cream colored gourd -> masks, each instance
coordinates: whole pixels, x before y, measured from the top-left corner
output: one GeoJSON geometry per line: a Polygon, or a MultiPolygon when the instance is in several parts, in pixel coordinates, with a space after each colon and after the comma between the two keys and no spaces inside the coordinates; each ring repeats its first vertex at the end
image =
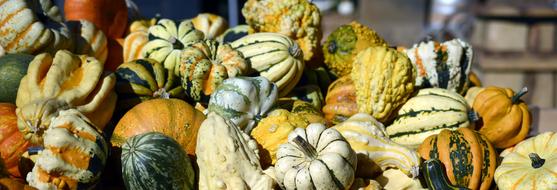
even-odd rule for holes
{"type": "Polygon", "coordinates": [[[249,135],[245,133],[228,120],[215,113],[210,112],[206,120],[202,123],[198,133],[196,153],[199,170],[199,190],[206,190],[231,189],[271,189],[275,186],[275,182],[271,177],[264,173],[259,163],[257,144],[249,135]]]}
{"type": "Polygon", "coordinates": [[[409,149],[390,140],[382,123],[381,123],[376,120],[369,114],[360,113],[351,117],[347,120],[333,127],[335,129],[339,131],[350,144],[356,153],[364,155],[370,160],[378,164],[384,172],[389,168],[397,168],[410,177],[414,178],[419,175],[420,157],[414,150],[409,149]]]}
{"type": "Polygon", "coordinates": [[[77,54],[83,54],[88,55],[94,57],[103,64],[105,63],[108,55],[108,41],[106,36],[101,29],[97,28],[93,23],[86,20],[81,20],[77,21],[71,21],[67,22],[69,29],[73,34],[73,40],[75,43],[75,48],[73,52],[77,54]]]}
{"type": "Polygon", "coordinates": [[[289,134],[288,143],[282,144],[277,152],[277,162],[275,166],[277,179],[283,189],[349,189],[355,177],[355,172],[357,164],[357,157],[354,151],[338,131],[318,123],[309,124],[306,129],[298,128],[289,134]]]}
{"type": "Polygon", "coordinates": [[[499,189],[534,190],[540,190],[557,189],[557,134],[554,132],[546,132],[525,140],[519,143],[512,148],[507,149],[500,155],[505,157],[495,171],[495,181],[499,189]]]}
{"type": "Polygon", "coordinates": [[[108,144],[101,133],[85,116],[75,109],[72,109],[64,111],[60,111],[59,115],[52,120],[51,125],[45,132],[44,137],[44,150],[39,153],[32,171],[27,176],[27,180],[31,186],[40,189],[76,189],[80,188],[87,189],[92,189],[99,180],[108,156],[108,144]]]}
{"type": "Polygon", "coordinates": [[[417,178],[412,178],[408,177],[405,173],[400,170],[396,169],[388,169],[375,179],[385,190],[427,190],[427,188],[422,187],[422,186],[419,179],[417,178]]]}
{"type": "Polygon", "coordinates": [[[196,29],[204,33],[205,37],[205,39],[213,39],[217,38],[217,36],[221,35],[228,27],[228,25],[225,19],[221,16],[209,13],[201,13],[196,16],[196,17],[192,19],[192,23],[195,28],[196,29]]]}
{"type": "Polygon", "coordinates": [[[25,137],[35,143],[41,143],[41,135],[48,127],[52,118],[56,116],[58,111],[70,108],[75,108],[85,115],[96,126],[102,129],[108,122],[112,116],[116,101],[116,94],[113,89],[116,80],[114,74],[103,73],[103,65],[93,57],[82,55],[75,55],[66,50],[62,50],[57,52],[54,57],[47,53],[38,55],[30,64],[26,75],[21,81],[16,101],[18,120],[18,127],[25,137]]]}

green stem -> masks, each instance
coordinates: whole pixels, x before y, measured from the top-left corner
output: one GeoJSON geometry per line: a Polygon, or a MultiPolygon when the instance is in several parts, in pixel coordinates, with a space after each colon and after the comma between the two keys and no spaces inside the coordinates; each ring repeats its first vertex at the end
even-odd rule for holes
{"type": "Polygon", "coordinates": [[[532,164],[531,162],[532,167],[537,169],[538,168],[542,167],[544,165],[545,161],[545,159],[541,158],[538,154],[534,153],[531,153],[528,155],[531,160],[532,164]]]}
{"type": "Polygon", "coordinates": [[[173,45],[173,49],[180,49],[180,50],[184,48],[184,46],[179,40],[174,37],[171,37],[167,40],[173,45]]]}
{"type": "Polygon", "coordinates": [[[528,88],[527,87],[523,87],[522,89],[513,96],[511,100],[513,104],[515,104],[519,102],[520,98],[528,92],[528,88]]]}
{"type": "Polygon", "coordinates": [[[294,144],[295,142],[296,144],[303,153],[309,157],[314,159],[317,158],[317,153],[316,151],[306,140],[299,136],[296,136],[293,140],[294,144]]]}

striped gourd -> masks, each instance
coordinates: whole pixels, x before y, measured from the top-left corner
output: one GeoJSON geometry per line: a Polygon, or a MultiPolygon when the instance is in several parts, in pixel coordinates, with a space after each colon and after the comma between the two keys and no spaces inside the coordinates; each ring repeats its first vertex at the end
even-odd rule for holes
{"type": "Polygon", "coordinates": [[[466,127],[455,130],[442,130],[439,134],[430,136],[422,142],[417,151],[424,160],[439,159],[445,167],[445,172],[449,180],[452,185],[460,186],[475,190],[488,190],[493,180],[496,167],[497,154],[491,144],[486,138],[478,132],[466,127]]]}
{"type": "Polygon", "coordinates": [[[194,189],[194,182],[195,174],[189,158],[185,152],[175,140],[160,133],[154,132],[151,132],[130,137],[122,147],[122,153],[121,157],[122,165],[122,175],[127,189],[173,189],[177,190],[194,189]]]}
{"type": "Polygon", "coordinates": [[[162,64],[152,59],[139,59],[134,61],[128,62],[121,65],[115,71],[117,81],[115,89],[118,95],[117,108],[120,111],[125,111],[143,101],[155,98],[184,98],[183,89],[180,85],[180,81],[178,77],[169,72],[162,64]]]}
{"type": "Polygon", "coordinates": [[[416,96],[411,98],[401,107],[393,123],[387,127],[387,133],[393,141],[411,148],[416,148],[422,143],[424,139],[431,135],[437,134],[444,129],[450,129],[452,130],[463,127],[467,127],[470,125],[469,116],[469,107],[463,97],[456,93],[445,89],[437,88],[421,89],[416,96]]]}
{"type": "Polygon", "coordinates": [[[235,77],[224,80],[222,84],[211,95],[208,107],[209,112],[215,112],[223,117],[232,121],[235,125],[249,134],[259,121],[266,116],[277,99],[277,87],[268,80],[263,77],[235,77]]]}
{"type": "MultiPolygon", "coordinates": [[[[333,127],[335,129],[339,131],[350,144],[356,153],[374,162],[380,166],[383,171],[389,168],[397,168],[410,177],[414,178],[418,176],[419,172],[420,158],[418,154],[413,150],[409,149],[390,140],[387,135],[384,126],[370,115],[362,112],[351,117],[347,120],[333,127]]],[[[361,170],[369,170],[369,168],[357,168],[361,170]]],[[[358,176],[362,178],[366,176],[358,176]]]]}
{"type": "Polygon", "coordinates": [[[211,94],[224,80],[228,78],[242,75],[248,72],[249,68],[248,64],[240,52],[231,48],[229,44],[220,44],[214,40],[204,40],[202,41],[195,42],[183,50],[181,56],[181,60],[179,64],[179,74],[181,78],[182,84],[188,98],[194,102],[200,102],[206,105],[211,94]]]}
{"type": "Polygon", "coordinates": [[[67,49],[71,47],[71,43],[67,29],[63,24],[59,23],[61,18],[57,7],[53,5],[50,0],[42,1],[9,0],[1,2],[0,11],[0,34],[0,45],[9,53],[31,53],[36,54],[44,51],[53,52],[59,49],[67,49]]]}
{"type": "Polygon", "coordinates": [[[296,42],[284,35],[276,33],[254,33],[239,39],[231,43],[231,46],[242,53],[246,59],[250,62],[252,68],[259,72],[259,74],[277,85],[279,92],[279,97],[282,97],[288,94],[298,82],[303,74],[304,64],[302,51],[296,42]]]}
{"type": "Polygon", "coordinates": [[[437,159],[432,159],[425,161],[422,167],[422,175],[425,179],[428,187],[433,190],[468,190],[468,188],[453,186],[449,181],[446,174],[445,175],[445,170],[442,163],[437,159]]]}
{"type": "Polygon", "coordinates": [[[202,32],[195,29],[190,21],[184,21],[177,23],[168,19],[160,19],[156,25],[149,27],[148,34],[149,42],[142,48],[142,57],[146,58],[150,58],[162,63],[163,63],[165,68],[174,71],[174,75],[178,75],[178,68],[182,50],[194,41],[202,40],[204,36],[202,32]]]}
{"type": "Polygon", "coordinates": [[[148,20],[139,20],[135,21],[130,24],[129,29],[130,33],[125,37],[123,47],[123,61],[125,62],[134,61],[132,60],[143,58],[141,52],[143,48],[149,41],[148,35],[148,31],[149,27],[155,25],[157,21],[156,17],[148,20]]]}
{"type": "Polygon", "coordinates": [[[411,48],[405,51],[411,61],[416,69],[417,73],[416,82],[416,86],[423,88],[435,87],[448,89],[457,93],[464,94],[469,84],[468,75],[469,75],[472,62],[473,52],[470,45],[458,39],[452,40],[441,43],[434,41],[427,41],[416,44],[411,48]]]}
{"type": "Polygon", "coordinates": [[[38,155],[32,171],[28,174],[26,178],[30,185],[39,189],[93,189],[99,180],[108,156],[108,144],[103,135],[87,118],[76,109],[68,109],[70,110],[60,111],[58,116],[52,119],[50,127],[44,133],[44,149],[38,155]]]}

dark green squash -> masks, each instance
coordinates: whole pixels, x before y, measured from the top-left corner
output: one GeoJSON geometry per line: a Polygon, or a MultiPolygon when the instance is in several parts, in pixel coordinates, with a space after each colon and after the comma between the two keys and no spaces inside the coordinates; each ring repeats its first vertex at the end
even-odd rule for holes
{"type": "Polygon", "coordinates": [[[221,43],[230,43],[239,39],[247,35],[248,35],[249,26],[247,25],[237,25],[239,26],[232,27],[228,29],[223,33],[219,36],[217,37],[217,41],[219,41],[221,43]]]}
{"type": "Polygon", "coordinates": [[[429,189],[434,190],[468,190],[468,188],[455,186],[450,183],[445,173],[445,170],[441,162],[437,159],[432,159],[424,162],[422,165],[421,172],[422,170],[422,176],[424,177],[426,182],[429,189]]]}
{"type": "Polygon", "coordinates": [[[122,147],[122,153],[121,157],[122,165],[122,172],[125,185],[127,189],[174,189],[178,190],[189,189],[195,189],[194,184],[195,174],[191,163],[186,153],[175,140],[160,133],[154,132],[150,132],[129,138],[122,147]]]}
{"type": "Polygon", "coordinates": [[[0,102],[4,102],[15,103],[17,93],[21,79],[27,74],[27,70],[29,63],[33,60],[34,56],[26,54],[8,54],[0,57],[0,102]]]}

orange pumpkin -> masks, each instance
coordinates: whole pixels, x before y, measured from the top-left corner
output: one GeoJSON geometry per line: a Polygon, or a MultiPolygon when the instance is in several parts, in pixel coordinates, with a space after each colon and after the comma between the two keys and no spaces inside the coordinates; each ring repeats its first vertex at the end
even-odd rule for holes
{"type": "Polygon", "coordinates": [[[517,93],[515,93],[511,88],[487,87],[484,90],[477,94],[472,107],[482,119],[482,123],[478,124],[480,133],[486,136],[491,143],[497,148],[507,148],[516,144],[525,139],[528,134],[532,119],[531,113],[529,112],[528,105],[519,98],[528,92],[526,87],[517,93]]]}
{"type": "Polygon", "coordinates": [[[94,23],[98,27],[110,38],[114,39],[121,38],[126,30],[128,17],[127,8],[125,0],[65,0],[64,5],[64,13],[67,20],[77,20],[84,19],[94,23]]]}
{"type": "Polygon", "coordinates": [[[355,86],[352,80],[349,75],[340,78],[332,83],[329,87],[325,101],[325,105],[322,110],[325,116],[325,119],[334,124],[337,124],[342,122],[358,112],[358,108],[356,100],[356,91],[355,86]]]}
{"type": "Polygon", "coordinates": [[[23,134],[18,130],[17,123],[17,117],[15,112],[16,106],[12,104],[6,103],[0,103],[0,148],[0,157],[5,161],[5,165],[8,173],[13,177],[18,178],[23,178],[26,176],[22,176],[18,168],[19,159],[21,155],[25,152],[30,145],[30,143],[24,139],[23,134]]]}
{"type": "Polygon", "coordinates": [[[36,190],[36,189],[18,180],[9,178],[0,178],[0,189],[5,190],[36,190]]]}
{"type": "Polygon", "coordinates": [[[176,99],[154,99],[140,103],[127,112],[119,121],[114,130],[111,141],[114,146],[120,147],[124,144],[125,140],[136,135],[154,131],[162,133],[176,140],[184,149],[191,156],[195,155],[195,150],[197,139],[197,132],[201,124],[205,119],[204,114],[197,110],[192,106],[182,100],[176,99]]]}

